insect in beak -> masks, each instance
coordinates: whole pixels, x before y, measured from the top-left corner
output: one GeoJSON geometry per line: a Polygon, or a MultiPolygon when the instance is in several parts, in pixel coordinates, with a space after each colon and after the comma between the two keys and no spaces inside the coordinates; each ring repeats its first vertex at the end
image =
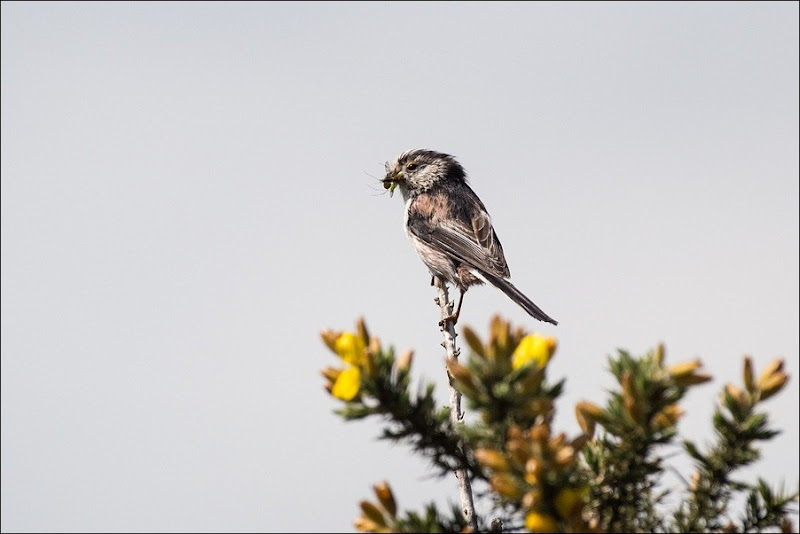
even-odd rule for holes
{"type": "Polygon", "coordinates": [[[387,172],[386,178],[383,180],[383,184],[384,188],[389,190],[390,197],[392,197],[395,189],[397,188],[399,181],[403,179],[402,171],[394,173],[387,172]]]}

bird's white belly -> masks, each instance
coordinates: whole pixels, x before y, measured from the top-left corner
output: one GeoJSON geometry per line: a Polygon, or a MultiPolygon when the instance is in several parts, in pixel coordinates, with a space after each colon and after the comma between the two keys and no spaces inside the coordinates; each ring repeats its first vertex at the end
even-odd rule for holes
{"type": "Polygon", "coordinates": [[[414,235],[409,229],[408,224],[409,212],[408,205],[411,199],[407,199],[404,220],[404,229],[407,236],[413,245],[417,253],[428,268],[432,275],[444,278],[454,284],[458,277],[451,259],[445,254],[435,250],[414,235]]]}

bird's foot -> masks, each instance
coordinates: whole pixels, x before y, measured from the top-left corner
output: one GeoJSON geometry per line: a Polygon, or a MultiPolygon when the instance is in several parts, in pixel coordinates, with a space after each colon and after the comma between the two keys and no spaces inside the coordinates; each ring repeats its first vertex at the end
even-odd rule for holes
{"type": "Polygon", "coordinates": [[[440,327],[444,328],[448,322],[452,323],[454,327],[455,326],[459,317],[459,313],[456,313],[442,319],[438,323],[440,327]]]}

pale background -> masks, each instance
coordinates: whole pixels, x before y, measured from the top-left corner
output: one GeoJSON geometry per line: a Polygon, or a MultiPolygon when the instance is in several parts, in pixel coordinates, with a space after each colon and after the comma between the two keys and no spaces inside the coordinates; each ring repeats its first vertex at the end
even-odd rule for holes
{"type": "Polygon", "coordinates": [[[682,431],[702,443],[711,438],[709,419],[720,386],[740,378],[741,355],[751,354],[759,369],[778,356],[786,357],[791,386],[767,405],[784,434],[765,448],[765,459],[746,472],[795,489],[798,477],[798,3],[608,3],[40,4],[2,2],[2,531],[348,531],[373,482],[389,479],[402,508],[457,501],[454,480],[431,481],[429,465],[399,447],[376,441],[378,421],[343,424],[317,370],[337,362],[317,338],[320,328],[350,329],[359,314],[385,342],[416,349],[415,380],[436,380],[443,404],[445,380],[434,296],[426,270],[402,233],[402,200],[381,195],[382,164],[407,148],[430,148],[458,155],[495,221],[516,284],[561,324],[537,324],[496,289],[476,288],[467,296],[461,321],[484,333],[494,312],[559,339],[552,377],[569,377],[555,427],[575,434],[573,404],[583,398],[601,402],[612,384],[605,360],[619,346],[640,353],[664,340],[670,363],[700,356],[717,380],[689,395],[682,431]]]}

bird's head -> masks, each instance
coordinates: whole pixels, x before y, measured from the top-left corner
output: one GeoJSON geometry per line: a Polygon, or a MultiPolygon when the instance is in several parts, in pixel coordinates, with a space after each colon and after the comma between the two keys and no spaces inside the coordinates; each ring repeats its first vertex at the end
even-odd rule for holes
{"type": "Polygon", "coordinates": [[[450,155],[430,150],[414,149],[401,153],[392,163],[386,162],[386,174],[382,182],[385,189],[389,189],[391,195],[395,188],[399,187],[404,198],[426,191],[435,185],[450,181],[462,183],[465,179],[465,173],[463,167],[450,155]]]}

